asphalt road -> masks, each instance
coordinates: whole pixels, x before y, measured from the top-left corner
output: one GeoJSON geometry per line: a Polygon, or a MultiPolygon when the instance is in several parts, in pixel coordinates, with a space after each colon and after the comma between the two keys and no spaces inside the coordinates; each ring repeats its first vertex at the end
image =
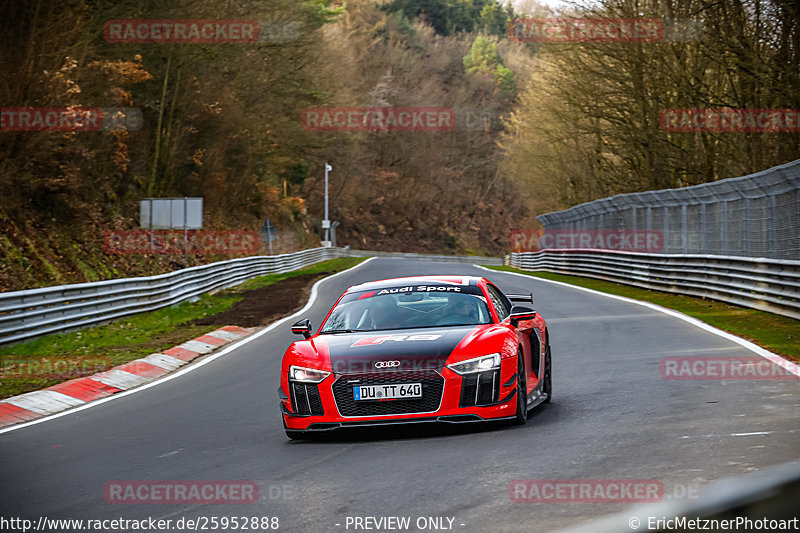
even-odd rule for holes
{"type": "Polygon", "coordinates": [[[229,517],[278,517],[281,531],[354,531],[354,517],[410,516],[410,531],[418,531],[418,518],[450,517],[453,531],[547,531],[583,524],[626,507],[621,503],[513,503],[508,494],[512,480],[640,479],[661,481],[666,497],[692,497],[707,482],[798,459],[800,455],[800,384],[796,381],[678,381],[662,379],[658,366],[662,357],[753,356],[739,345],[652,309],[532,279],[483,271],[468,265],[380,259],[321,283],[317,300],[307,315],[316,327],[337,296],[350,284],[395,276],[450,273],[486,275],[507,292],[535,292],[535,307],[548,319],[553,353],[554,401],[538,407],[524,427],[407,428],[356,433],[316,442],[291,442],[283,433],[276,392],[280,357],[293,338],[288,323],[181,377],[92,408],[0,435],[0,517],[110,519],[229,517]],[[239,505],[110,504],[103,498],[106,483],[121,480],[254,480],[260,489],[257,503],[239,505]]]}

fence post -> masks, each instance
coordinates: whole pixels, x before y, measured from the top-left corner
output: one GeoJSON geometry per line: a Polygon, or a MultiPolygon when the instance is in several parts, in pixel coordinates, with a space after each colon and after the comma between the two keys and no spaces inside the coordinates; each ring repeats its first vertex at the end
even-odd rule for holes
{"type": "Polygon", "coordinates": [[[721,211],[721,228],[720,232],[722,241],[722,251],[723,255],[728,255],[729,251],[728,234],[728,200],[724,200],[720,203],[722,204],[721,211]]]}
{"type": "Polygon", "coordinates": [[[777,258],[777,225],[776,214],[776,198],[775,194],[770,194],[769,198],[770,204],[769,231],[770,258],[777,258]]]}
{"type": "Polygon", "coordinates": [[[688,213],[687,206],[685,203],[681,205],[681,223],[682,227],[681,231],[682,239],[682,254],[688,254],[688,213]]]}
{"type": "Polygon", "coordinates": [[[746,196],[744,198],[745,209],[744,224],[744,229],[742,233],[743,238],[744,242],[744,246],[745,256],[751,256],[750,237],[750,198],[746,196]]]}
{"type": "Polygon", "coordinates": [[[700,222],[701,242],[701,253],[706,255],[707,251],[707,239],[706,235],[707,229],[707,205],[704,201],[701,204],[701,218],[700,222]]]}

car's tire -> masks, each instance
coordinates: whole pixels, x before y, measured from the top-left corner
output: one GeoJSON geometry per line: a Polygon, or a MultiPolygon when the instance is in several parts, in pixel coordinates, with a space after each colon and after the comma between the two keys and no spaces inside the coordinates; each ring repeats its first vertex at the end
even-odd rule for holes
{"type": "Polygon", "coordinates": [[[513,421],[513,425],[524,425],[527,421],[527,416],[528,412],[527,405],[527,381],[524,366],[524,357],[521,349],[518,354],[517,363],[517,410],[513,421]]]}
{"type": "Polygon", "coordinates": [[[545,367],[544,376],[543,387],[542,391],[547,394],[547,399],[542,403],[547,403],[551,402],[552,398],[552,370],[551,351],[549,343],[549,339],[545,351],[545,367]]]}

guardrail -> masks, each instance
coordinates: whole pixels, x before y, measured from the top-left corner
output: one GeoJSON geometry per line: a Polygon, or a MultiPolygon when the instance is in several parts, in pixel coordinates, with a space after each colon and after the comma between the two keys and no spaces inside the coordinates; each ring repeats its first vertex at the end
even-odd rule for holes
{"type": "Polygon", "coordinates": [[[45,335],[97,325],[137,313],[155,310],[177,304],[210,291],[232,286],[251,278],[267,274],[288,272],[325,260],[344,256],[361,257],[376,256],[451,262],[464,262],[503,265],[503,258],[497,258],[374,252],[335,248],[318,248],[289,254],[242,258],[189,268],[161,275],[58,286],[5,293],[0,293],[0,345],[23,341],[45,335]]]}
{"type": "Polygon", "coordinates": [[[58,286],[0,294],[0,345],[27,340],[44,335],[96,325],[137,313],[155,310],[179,303],[213,290],[232,286],[254,277],[267,274],[288,272],[325,260],[347,255],[346,251],[339,248],[318,248],[288,254],[242,258],[189,268],[161,275],[58,286]]]}
{"type": "Polygon", "coordinates": [[[539,270],[590,277],[650,289],[707,298],[765,311],[800,320],[800,261],[708,255],[672,255],[581,249],[560,249],[510,254],[510,265],[525,270],[539,270]]]}
{"type": "Polygon", "coordinates": [[[352,250],[348,250],[347,255],[353,257],[385,257],[403,259],[419,259],[440,262],[470,263],[500,266],[504,265],[504,259],[499,257],[471,256],[460,256],[442,255],[413,253],[391,252],[383,252],[352,250]]]}

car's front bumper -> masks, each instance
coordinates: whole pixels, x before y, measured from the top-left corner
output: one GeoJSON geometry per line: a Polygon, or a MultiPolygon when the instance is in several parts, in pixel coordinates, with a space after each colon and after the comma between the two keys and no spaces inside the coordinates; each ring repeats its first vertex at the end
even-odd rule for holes
{"type": "MultiPolygon", "coordinates": [[[[286,429],[297,431],[329,431],[346,427],[357,427],[412,423],[459,423],[509,419],[516,414],[516,358],[503,359],[496,381],[490,386],[486,378],[479,382],[479,390],[474,387],[474,379],[457,374],[446,368],[436,371],[431,382],[431,390],[441,390],[438,396],[421,400],[416,411],[413,402],[401,400],[355,404],[346,397],[353,388],[342,381],[356,376],[334,375],[313,387],[297,387],[284,376],[279,393],[281,400],[280,406],[286,429]],[[441,389],[435,389],[435,376],[442,380],[441,389]],[[490,390],[494,391],[493,399],[487,398],[490,390]],[[474,394],[476,399],[472,403],[469,397],[474,394]],[[410,407],[415,412],[406,412],[410,407]]],[[[370,377],[375,381],[391,380],[398,382],[420,380],[419,374],[378,374],[370,377]]]]}

